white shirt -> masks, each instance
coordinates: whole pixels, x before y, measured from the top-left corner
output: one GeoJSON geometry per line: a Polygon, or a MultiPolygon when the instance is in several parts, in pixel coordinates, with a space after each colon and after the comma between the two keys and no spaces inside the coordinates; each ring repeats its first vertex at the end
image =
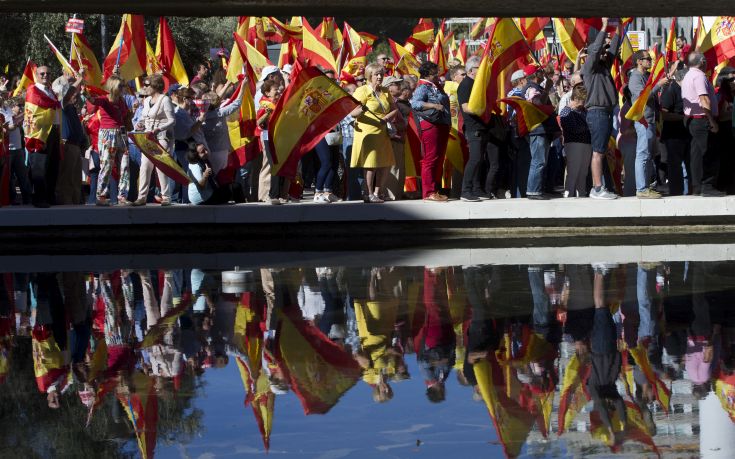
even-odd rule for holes
{"type": "Polygon", "coordinates": [[[4,116],[6,124],[7,124],[9,133],[8,140],[9,138],[9,150],[17,150],[22,149],[23,145],[22,143],[21,132],[19,126],[14,123],[12,112],[12,109],[8,107],[9,108],[0,108],[0,113],[4,116]]]}

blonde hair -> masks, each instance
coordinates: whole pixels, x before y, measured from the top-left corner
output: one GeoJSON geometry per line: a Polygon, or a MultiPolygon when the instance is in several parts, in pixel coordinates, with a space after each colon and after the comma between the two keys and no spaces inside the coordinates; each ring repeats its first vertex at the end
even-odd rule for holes
{"type": "Polygon", "coordinates": [[[376,63],[372,63],[368,65],[367,65],[364,70],[364,74],[367,82],[369,82],[374,74],[377,72],[384,72],[384,69],[382,65],[376,63]]]}
{"type": "Polygon", "coordinates": [[[122,95],[122,91],[125,84],[124,80],[118,76],[112,74],[107,80],[104,85],[104,89],[108,92],[113,99],[118,99],[122,95]]]}

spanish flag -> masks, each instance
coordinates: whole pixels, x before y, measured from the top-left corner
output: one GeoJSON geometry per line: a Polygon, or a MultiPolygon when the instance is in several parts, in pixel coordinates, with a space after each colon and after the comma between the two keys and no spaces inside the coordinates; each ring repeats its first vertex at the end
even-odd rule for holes
{"type": "MultiPolygon", "coordinates": [[[[61,378],[65,383],[69,368],[65,362],[59,344],[57,343],[49,326],[36,324],[31,332],[33,356],[34,372],[38,390],[43,393],[46,393],[50,386],[61,378]]],[[[63,388],[64,384],[63,382],[59,388],[63,388]]]]}
{"type": "Polygon", "coordinates": [[[569,360],[564,370],[564,374],[560,394],[560,398],[558,410],[558,435],[560,436],[569,428],[576,417],[589,400],[590,398],[586,391],[585,384],[590,374],[591,368],[590,363],[582,363],[575,353],[569,360]]]}
{"type": "Polygon", "coordinates": [[[697,49],[697,48],[701,49],[703,42],[707,35],[704,25],[703,17],[698,17],[697,27],[694,33],[692,43],[694,48],[697,49]]]}
{"type": "MultiPolygon", "coordinates": [[[[276,33],[281,36],[280,42],[284,43],[290,40],[295,40],[300,41],[302,38],[302,32],[301,17],[293,17],[288,25],[273,17],[269,17],[269,22],[277,31],[276,33]]],[[[270,41],[279,42],[275,38],[270,41]]]]}
{"type": "Polygon", "coordinates": [[[598,412],[594,410],[590,412],[590,433],[592,438],[601,441],[615,453],[620,452],[622,444],[626,441],[630,440],[639,442],[650,447],[653,452],[660,456],[660,453],[653,440],[653,433],[644,420],[642,411],[635,403],[626,400],[624,403],[625,407],[627,421],[624,425],[620,414],[616,412],[612,413],[610,421],[612,428],[612,432],[604,425],[598,412]],[[620,437],[616,438],[617,433],[620,437]]]}
{"type": "Polygon", "coordinates": [[[261,53],[263,54],[267,54],[267,45],[264,28],[263,18],[259,17],[250,17],[247,36],[247,41],[261,53]]]}
{"type": "Polygon", "coordinates": [[[420,18],[417,25],[413,29],[411,34],[406,41],[405,47],[411,54],[415,55],[428,50],[434,40],[434,26],[432,20],[429,18],[420,18]]]}
{"type": "Polygon", "coordinates": [[[634,348],[628,348],[630,354],[635,360],[638,366],[643,373],[647,381],[652,387],[656,399],[661,406],[665,413],[669,413],[671,394],[670,390],[656,373],[653,368],[648,356],[648,350],[641,342],[634,348]]]}
{"type": "Polygon", "coordinates": [[[372,46],[377,37],[368,33],[358,32],[346,22],[344,22],[343,29],[343,40],[345,48],[349,51],[349,56],[355,56],[361,48],[363,43],[366,43],[370,46],[372,46]]]}
{"type": "Polygon", "coordinates": [[[454,56],[456,59],[460,61],[462,65],[465,65],[467,60],[467,44],[465,39],[462,39],[459,44],[458,47],[456,54],[454,56]]]}
{"type": "Polygon", "coordinates": [[[667,36],[666,47],[666,62],[669,63],[675,62],[677,59],[676,41],[677,29],[676,17],[672,17],[670,28],[667,36]]]}
{"type": "Polygon", "coordinates": [[[35,74],[37,66],[30,58],[28,60],[18,85],[14,91],[11,97],[17,97],[24,91],[35,83],[35,74]]]}
{"type": "Polygon", "coordinates": [[[499,109],[497,102],[502,95],[499,89],[503,81],[502,71],[522,57],[528,55],[529,49],[525,39],[513,20],[509,18],[500,18],[496,24],[485,48],[480,66],[474,82],[468,106],[470,112],[488,121],[491,113],[499,109]]]}
{"type": "Polygon", "coordinates": [[[536,51],[546,48],[547,44],[543,31],[546,26],[550,21],[550,18],[546,17],[535,17],[531,18],[519,18],[518,21],[519,27],[530,46],[531,50],[536,51]]]}
{"type": "MultiPolygon", "coordinates": [[[[277,350],[276,359],[284,370],[294,392],[300,400],[305,414],[325,414],[338,402],[342,395],[355,385],[362,375],[362,369],[349,352],[331,341],[316,327],[303,319],[297,305],[287,305],[278,312],[280,314],[279,345],[277,350]]],[[[302,74],[311,70],[308,68],[301,71],[302,74]]]]}
{"type": "Polygon", "coordinates": [[[85,72],[84,76],[85,84],[89,86],[100,87],[102,83],[102,70],[96,57],[89,44],[83,34],[72,34],[73,42],[71,60],[71,64],[77,71],[83,68],[85,72]]]}
{"type": "Polygon", "coordinates": [[[245,71],[248,77],[248,83],[252,94],[256,93],[256,83],[260,79],[263,69],[267,66],[273,65],[270,60],[253,46],[236,33],[233,34],[238,55],[244,58],[245,64],[245,71]]]}
{"type": "Polygon", "coordinates": [[[469,39],[476,40],[481,38],[485,35],[490,35],[494,26],[498,19],[489,17],[487,18],[480,18],[472,27],[469,34],[469,39]]]}
{"type": "Polygon", "coordinates": [[[59,62],[62,67],[63,71],[67,74],[71,76],[76,76],[77,74],[76,70],[75,70],[64,56],[55,46],[45,34],[44,36],[50,48],[59,62]]]}
{"type": "Polygon", "coordinates": [[[24,128],[26,144],[26,149],[30,152],[35,152],[42,151],[45,147],[45,145],[61,106],[57,99],[48,95],[42,91],[35,85],[30,85],[26,92],[26,96],[24,114],[24,128]]]}
{"type": "Polygon", "coordinates": [[[277,104],[269,122],[269,144],[274,163],[271,174],[288,177],[294,177],[299,159],[310,150],[342,119],[360,105],[358,102],[315,67],[309,67],[302,69],[297,64],[292,75],[292,81],[277,104]]]}
{"type": "Polygon", "coordinates": [[[137,371],[132,376],[134,392],[126,396],[121,393],[117,394],[118,401],[127,415],[135,434],[139,450],[143,459],[153,459],[155,450],[157,434],[158,412],[158,396],[156,392],[154,378],[146,375],[141,372],[137,371]]]}
{"type": "Polygon", "coordinates": [[[733,422],[735,422],[735,376],[722,374],[716,380],[714,385],[715,387],[715,393],[719,400],[724,411],[728,413],[728,415],[733,422]]]}
{"type": "Polygon", "coordinates": [[[579,18],[554,18],[553,21],[557,37],[565,54],[571,61],[575,61],[580,50],[585,47],[590,29],[590,25],[579,18]]]}
{"type": "Polygon", "coordinates": [[[177,183],[186,186],[190,183],[189,177],[167,151],[160,145],[150,132],[132,132],[127,135],[138,147],[145,156],[161,171],[177,183]]]}
{"type": "Polygon", "coordinates": [[[342,46],[343,40],[342,36],[336,26],[334,17],[323,17],[322,21],[314,30],[316,34],[330,45],[333,54],[339,51],[340,47],[342,46]]]}
{"type": "Polygon", "coordinates": [[[227,122],[231,148],[232,151],[237,158],[239,166],[242,167],[257,156],[259,152],[259,147],[258,142],[253,142],[256,125],[256,111],[253,96],[249,86],[245,84],[239,84],[235,92],[229,100],[235,100],[241,97],[241,102],[240,111],[229,116],[227,122]]]}
{"type": "Polygon", "coordinates": [[[174,39],[173,35],[166,19],[161,17],[159,23],[159,27],[157,37],[155,54],[161,66],[163,73],[171,82],[175,82],[186,87],[190,83],[174,39]]]}
{"type": "MultiPolygon", "coordinates": [[[[234,41],[227,68],[227,80],[233,83],[238,82],[238,75],[245,73],[244,65],[244,59],[239,50],[237,40],[234,41]]],[[[240,16],[238,19],[238,28],[234,33],[244,41],[247,41],[249,21],[249,17],[240,16]]]]}
{"type": "Polygon", "coordinates": [[[649,75],[649,77],[644,88],[637,99],[633,103],[631,107],[625,115],[625,118],[632,121],[638,121],[645,122],[644,117],[644,111],[650,95],[653,89],[658,82],[665,74],[664,55],[659,55],[649,75]]]}
{"type": "Polygon", "coordinates": [[[303,39],[302,43],[303,49],[301,55],[309,66],[313,66],[320,65],[325,68],[337,71],[337,67],[330,43],[320,37],[308,23],[306,18],[302,19],[303,29],[303,39]]]}
{"type": "Polygon", "coordinates": [[[412,54],[404,47],[392,40],[388,39],[395,64],[395,70],[405,75],[408,74],[419,77],[419,73],[418,69],[420,64],[415,56],[412,54]]]}
{"type": "Polygon", "coordinates": [[[415,192],[419,191],[418,184],[418,179],[421,175],[422,143],[420,137],[418,125],[412,111],[408,116],[408,122],[406,134],[406,140],[404,144],[404,153],[406,173],[406,177],[404,183],[404,192],[415,192]]]}
{"type": "Polygon", "coordinates": [[[363,74],[365,68],[367,64],[367,56],[370,51],[371,47],[367,43],[363,43],[360,49],[345,65],[342,69],[341,73],[346,73],[351,75],[354,77],[363,74]]]}
{"type": "Polygon", "coordinates": [[[447,59],[444,48],[443,43],[443,32],[440,27],[433,44],[429,52],[429,61],[435,63],[438,67],[439,75],[441,76],[445,75],[448,70],[447,59]]]}
{"type": "Polygon", "coordinates": [[[536,105],[524,99],[517,97],[512,97],[508,98],[504,98],[499,101],[507,104],[515,110],[519,136],[524,136],[547,120],[555,111],[554,107],[550,105],[536,105]]]}
{"type": "Polygon", "coordinates": [[[714,69],[718,63],[729,60],[735,56],[735,17],[727,16],[718,16],[709,31],[704,38],[700,46],[700,50],[705,56],[707,60],[708,69],[714,69]]]}
{"type": "Polygon", "coordinates": [[[103,79],[106,80],[113,72],[115,65],[118,64],[121,78],[125,80],[131,80],[145,73],[146,65],[146,42],[144,26],[144,19],[142,15],[123,14],[121,26],[110,50],[103,64],[103,79]]]}

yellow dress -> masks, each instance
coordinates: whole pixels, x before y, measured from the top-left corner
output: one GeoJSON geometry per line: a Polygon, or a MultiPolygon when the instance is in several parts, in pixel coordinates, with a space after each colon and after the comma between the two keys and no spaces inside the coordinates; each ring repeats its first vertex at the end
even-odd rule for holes
{"type": "MultiPolygon", "coordinates": [[[[391,142],[384,124],[373,114],[365,112],[356,119],[354,133],[351,162],[350,167],[373,168],[391,167],[395,161],[391,142]]],[[[390,96],[387,89],[380,87],[376,91],[381,101],[376,98],[372,88],[367,84],[355,90],[353,97],[366,106],[371,111],[381,117],[390,112],[390,96]]]]}

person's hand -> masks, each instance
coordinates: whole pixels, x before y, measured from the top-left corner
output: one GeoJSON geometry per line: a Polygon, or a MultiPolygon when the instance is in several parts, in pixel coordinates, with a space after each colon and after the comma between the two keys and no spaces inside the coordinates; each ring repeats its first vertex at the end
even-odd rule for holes
{"type": "Polygon", "coordinates": [[[604,17],[602,19],[602,26],[601,30],[604,31],[607,27],[609,20],[609,19],[610,18],[604,17]]]}
{"type": "Polygon", "coordinates": [[[205,120],[206,116],[206,112],[201,112],[198,117],[197,120],[198,122],[203,123],[205,120]]]}
{"type": "Polygon", "coordinates": [[[208,166],[206,166],[206,168],[203,174],[205,178],[209,178],[213,173],[212,169],[208,166]]]}
{"type": "Polygon", "coordinates": [[[712,117],[709,121],[710,127],[710,133],[711,131],[714,135],[715,134],[719,132],[719,125],[715,119],[713,118],[712,117]]]}

